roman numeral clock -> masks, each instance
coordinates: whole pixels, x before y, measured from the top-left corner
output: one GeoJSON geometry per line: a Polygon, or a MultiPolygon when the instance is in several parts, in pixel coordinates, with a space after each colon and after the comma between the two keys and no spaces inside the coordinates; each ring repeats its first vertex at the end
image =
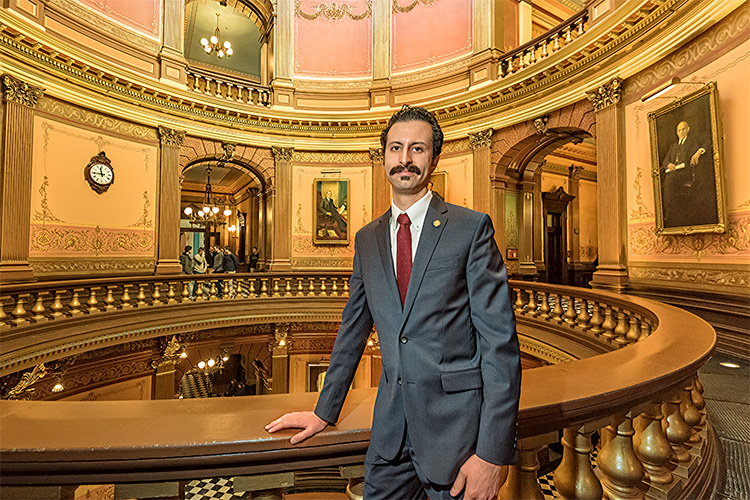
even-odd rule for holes
{"type": "Polygon", "coordinates": [[[103,193],[113,184],[114,178],[114,171],[110,160],[106,155],[104,150],[97,155],[93,157],[84,170],[84,177],[92,189],[99,194],[103,193]]]}

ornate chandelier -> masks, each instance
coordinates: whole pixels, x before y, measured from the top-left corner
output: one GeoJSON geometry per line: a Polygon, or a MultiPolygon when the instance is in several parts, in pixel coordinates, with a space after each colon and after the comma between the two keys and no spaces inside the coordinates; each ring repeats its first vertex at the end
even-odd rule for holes
{"type": "Polygon", "coordinates": [[[217,20],[217,26],[213,35],[209,39],[203,38],[201,39],[201,43],[205,52],[209,54],[215,51],[217,56],[222,59],[225,55],[229,57],[234,53],[230,42],[226,40],[222,43],[220,40],[220,35],[219,20],[220,14],[216,12],[217,20]]]}
{"type": "Polygon", "coordinates": [[[220,200],[213,195],[210,179],[210,174],[213,169],[209,164],[206,168],[207,178],[202,206],[196,210],[189,206],[184,209],[184,213],[188,217],[191,224],[201,226],[222,226],[227,223],[227,219],[232,213],[228,200],[220,200]],[[219,205],[224,205],[223,212],[219,205]]]}

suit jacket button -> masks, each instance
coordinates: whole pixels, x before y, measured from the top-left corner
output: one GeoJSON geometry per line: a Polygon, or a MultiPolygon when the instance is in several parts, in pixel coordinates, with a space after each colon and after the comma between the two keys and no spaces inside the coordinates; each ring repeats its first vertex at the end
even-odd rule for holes
{"type": "Polygon", "coordinates": [[[403,337],[400,337],[400,341],[402,344],[406,344],[408,341],[408,339],[409,338],[401,336],[403,337]]]}
{"type": "Polygon", "coordinates": [[[397,382],[400,386],[402,383],[400,376],[397,380],[397,382]]]}

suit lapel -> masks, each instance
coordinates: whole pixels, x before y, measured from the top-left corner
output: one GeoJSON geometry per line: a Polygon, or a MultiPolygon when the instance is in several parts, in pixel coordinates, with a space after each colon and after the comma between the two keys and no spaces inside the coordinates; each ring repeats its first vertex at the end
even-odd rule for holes
{"type": "Polygon", "coordinates": [[[427,211],[424,221],[413,265],[406,297],[403,310],[403,322],[405,322],[414,303],[415,298],[423,280],[426,269],[445,226],[448,217],[447,212],[447,207],[443,199],[433,194],[433,198],[427,211]]]}
{"type": "Polygon", "coordinates": [[[376,228],[376,236],[381,262],[388,287],[391,290],[392,296],[400,306],[400,297],[395,273],[393,264],[393,260],[391,252],[390,231],[390,226],[391,210],[389,209],[385,214],[380,217],[378,226],[376,228]]]}

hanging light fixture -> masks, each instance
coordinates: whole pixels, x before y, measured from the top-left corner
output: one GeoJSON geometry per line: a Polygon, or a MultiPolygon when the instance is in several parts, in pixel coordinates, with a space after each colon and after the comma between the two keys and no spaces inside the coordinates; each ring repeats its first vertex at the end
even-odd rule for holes
{"type": "Polygon", "coordinates": [[[220,39],[220,35],[219,20],[220,14],[216,12],[217,20],[217,26],[213,35],[209,39],[205,38],[200,39],[204,50],[208,55],[215,51],[217,56],[222,59],[225,55],[230,58],[233,53],[233,50],[230,42],[226,40],[222,43],[220,39]]]}
{"type": "MultiPolygon", "coordinates": [[[[207,178],[203,202],[200,207],[196,210],[191,206],[184,208],[184,214],[188,216],[190,224],[204,226],[224,226],[227,222],[227,218],[232,215],[233,211],[230,207],[230,200],[221,200],[215,197],[213,193],[210,181],[210,175],[213,169],[210,164],[206,168],[207,178]],[[223,212],[219,205],[224,205],[223,212]]],[[[218,166],[223,167],[223,164],[219,163],[218,166]]]]}

